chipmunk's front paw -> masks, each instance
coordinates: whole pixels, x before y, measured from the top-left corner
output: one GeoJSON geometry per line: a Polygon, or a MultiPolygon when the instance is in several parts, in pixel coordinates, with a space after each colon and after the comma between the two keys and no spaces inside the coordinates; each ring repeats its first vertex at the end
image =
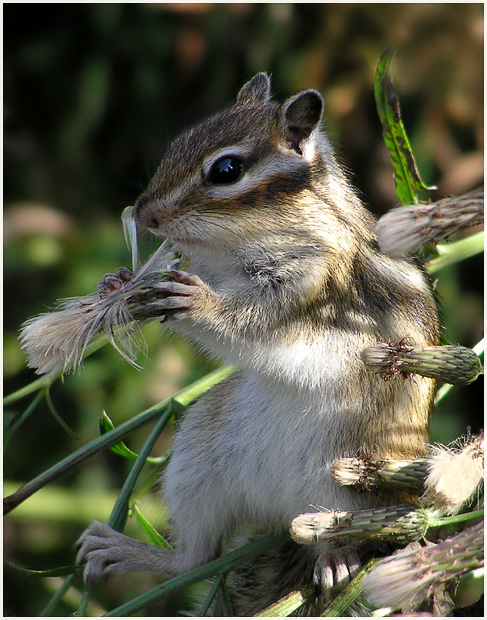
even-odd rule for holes
{"type": "Polygon", "coordinates": [[[150,301],[151,307],[156,308],[160,311],[164,318],[168,318],[177,320],[186,316],[197,309],[203,307],[211,297],[212,293],[208,286],[197,276],[181,271],[175,270],[168,272],[168,280],[159,282],[153,286],[157,292],[157,298],[150,301]]]}
{"type": "Polygon", "coordinates": [[[129,570],[128,562],[130,561],[131,553],[130,539],[107,525],[94,521],[84,532],[76,544],[79,548],[76,560],[78,564],[85,564],[84,578],[87,585],[91,586],[102,578],[123,573],[129,570]]]}
{"type": "Polygon", "coordinates": [[[357,549],[345,547],[331,550],[321,555],[315,564],[314,579],[315,583],[320,587],[326,597],[332,596],[343,590],[358,573],[361,567],[360,557],[357,549]]]}
{"type": "Polygon", "coordinates": [[[114,273],[105,274],[102,279],[98,284],[97,289],[100,296],[102,298],[119,289],[125,284],[133,278],[133,271],[126,267],[120,268],[114,273]]]}

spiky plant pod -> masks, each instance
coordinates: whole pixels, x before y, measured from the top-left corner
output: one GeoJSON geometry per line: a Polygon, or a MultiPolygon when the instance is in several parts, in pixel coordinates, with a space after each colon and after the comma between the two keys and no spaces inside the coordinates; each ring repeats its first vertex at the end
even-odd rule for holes
{"type": "Polygon", "coordinates": [[[374,487],[384,487],[421,496],[421,504],[435,510],[443,511],[448,514],[455,514],[472,499],[481,496],[484,474],[484,435],[474,437],[470,436],[457,440],[448,446],[440,445],[430,446],[427,457],[422,459],[406,460],[377,460],[370,456],[338,459],[332,464],[332,474],[335,480],[343,486],[354,486],[359,491],[366,491],[374,487]]]}
{"type": "Polygon", "coordinates": [[[463,195],[445,198],[431,204],[420,204],[400,207],[389,212],[380,218],[375,228],[381,250],[388,254],[399,256],[410,253],[414,253],[429,243],[440,241],[465,228],[483,223],[484,186],[463,195]]]}
{"type": "Polygon", "coordinates": [[[332,475],[337,482],[343,486],[354,486],[363,491],[380,486],[402,491],[416,495],[421,495],[424,491],[424,483],[429,470],[429,463],[426,459],[406,460],[377,460],[367,457],[337,459],[332,465],[332,475]]]}
{"type": "Polygon", "coordinates": [[[413,342],[406,338],[396,343],[382,343],[364,350],[360,356],[368,369],[380,374],[384,379],[389,380],[399,375],[404,377],[408,375],[417,374],[452,384],[467,384],[472,382],[484,371],[479,357],[471,349],[461,346],[454,345],[415,347],[413,342]]]}
{"type": "Polygon", "coordinates": [[[127,208],[123,213],[124,229],[129,247],[132,252],[134,272],[124,267],[115,276],[107,275],[99,286],[98,293],[60,300],[55,311],[39,315],[30,319],[23,324],[20,336],[21,344],[27,355],[29,367],[34,368],[38,374],[54,374],[78,369],[88,344],[98,334],[105,333],[109,341],[128,362],[137,367],[135,360],[139,345],[133,336],[143,322],[158,315],[157,310],[151,307],[151,299],[157,298],[157,284],[170,278],[170,272],[181,265],[184,259],[173,251],[168,243],[164,242],[142,267],[138,255],[135,224],[132,218],[131,208],[127,208]]]}
{"type": "Polygon", "coordinates": [[[428,459],[429,465],[429,472],[425,484],[426,489],[422,499],[423,504],[450,514],[456,514],[467,503],[476,497],[480,498],[484,475],[484,439],[483,434],[477,437],[455,442],[450,447],[440,446],[431,448],[431,454],[428,459]]]}
{"type": "Polygon", "coordinates": [[[291,537],[300,544],[314,544],[320,541],[333,541],[339,539],[350,539],[391,541],[398,544],[405,544],[423,537],[428,527],[432,515],[414,504],[408,503],[390,505],[378,508],[353,511],[331,511],[301,514],[293,520],[291,527],[291,537]]]}
{"type": "Polygon", "coordinates": [[[375,607],[389,607],[394,609],[413,610],[418,608],[428,597],[436,586],[450,582],[466,573],[483,567],[483,521],[437,544],[431,544],[418,550],[403,550],[380,561],[363,580],[363,590],[368,601],[375,607]]]}

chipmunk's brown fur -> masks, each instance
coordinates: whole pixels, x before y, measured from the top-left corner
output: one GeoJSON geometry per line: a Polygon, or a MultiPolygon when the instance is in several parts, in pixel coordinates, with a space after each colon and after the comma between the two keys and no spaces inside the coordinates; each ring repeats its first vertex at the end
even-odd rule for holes
{"type": "MultiPolygon", "coordinates": [[[[366,371],[360,356],[363,349],[378,342],[397,341],[407,336],[424,346],[438,341],[438,323],[433,297],[422,273],[410,260],[387,257],[378,250],[373,230],[374,223],[337,164],[326,136],[319,130],[324,100],[315,90],[302,91],[281,105],[270,100],[270,80],[260,73],[242,88],[235,105],[182,135],[172,144],[147,189],[134,206],[137,224],[164,236],[191,257],[191,274],[177,271],[161,292],[160,311],[172,327],[238,367],[238,372],[198,401],[184,416],[165,479],[165,493],[175,530],[175,550],[157,549],[132,540],[96,523],[83,534],[80,559],[87,562],[86,579],[140,569],[171,577],[215,558],[234,534],[251,530],[287,531],[293,518],[313,506],[345,510],[387,503],[395,498],[377,493],[358,494],[333,482],[330,471],[333,460],[362,451],[380,457],[412,458],[424,453],[434,384],[427,378],[384,380],[366,371]]],[[[357,568],[356,553],[319,546],[304,550],[292,542],[240,573],[240,584],[253,583],[234,597],[236,615],[248,615],[312,578],[325,589],[357,568]]]]}

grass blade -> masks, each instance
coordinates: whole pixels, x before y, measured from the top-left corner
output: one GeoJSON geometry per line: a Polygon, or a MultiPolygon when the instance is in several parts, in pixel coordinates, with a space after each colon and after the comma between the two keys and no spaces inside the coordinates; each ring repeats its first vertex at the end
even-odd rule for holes
{"type": "Polygon", "coordinates": [[[425,186],[420,177],[406,132],[402,122],[398,97],[390,76],[390,69],[395,53],[391,51],[387,51],[382,54],[377,67],[374,86],[376,104],[382,127],[383,136],[389,155],[393,169],[397,196],[402,204],[416,204],[419,198],[426,190],[430,190],[435,188],[425,186]]]}

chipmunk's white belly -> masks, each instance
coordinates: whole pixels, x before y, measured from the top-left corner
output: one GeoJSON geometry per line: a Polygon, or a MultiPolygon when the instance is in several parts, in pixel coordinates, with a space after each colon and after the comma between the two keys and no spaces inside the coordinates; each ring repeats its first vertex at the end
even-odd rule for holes
{"type": "Polygon", "coordinates": [[[174,444],[174,453],[167,472],[166,494],[179,531],[191,531],[189,518],[194,519],[197,513],[200,526],[219,533],[236,531],[256,525],[268,528],[287,528],[298,514],[315,510],[319,507],[346,509],[368,505],[371,500],[341,487],[331,478],[330,467],[335,458],[343,455],[340,443],[346,421],[344,417],[361,403],[352,401],[346,389],[341,397],[340,391],[332,388],[328,390],[305,389],[252,374],[240,373],[226,385],[221,385],[186,413],[174,444]]]}
{"type": "Polygon", "coordinates": [[[336,398],[336,390],[330,390],[330,395],[314,390],[297,390],[282,384],[268,385],[258,377],[251,375],[244,377],[239,388],[240,395],[236,400],[243,404],[233,410],[224,441],[242,456],[233,474],[236,486],[252,503],[262,519],[271,523],[275,520],[286,525],[298,514],[304,511],[313,511],[318,506],[330,509],[337,508],[351,508],[357,505],[357,497],[350,494],[331,479],[330,468],[336,457],[345,456],[340,450],[340,436],[347,422],[343,418],[353,407],[353,403],[336,398]]]}
{"type": "Polygon", "coordinates": [[[337,383],[347,386],[350,382],[350,377],[357,374],[360,362],[360,352],[368,346],[377,342],[371,331],[365,325],[362,333],[345,333],[335,329],[325,329],[319,334],[313,334],[313,339],[295,337],[291,333],[285,339],[277,335],[275,339],[265,341],[247,340],[243,341],[214,336],[211,331],[200,331],[195,334],[194,329],[181,321],[176,327],[178,331],[186,334],[198,342],[208,350],[238,368],[290,385],[305,386],[310,389],[319,388],[323,392],[331,386],[332,390],[337,383]]]}

